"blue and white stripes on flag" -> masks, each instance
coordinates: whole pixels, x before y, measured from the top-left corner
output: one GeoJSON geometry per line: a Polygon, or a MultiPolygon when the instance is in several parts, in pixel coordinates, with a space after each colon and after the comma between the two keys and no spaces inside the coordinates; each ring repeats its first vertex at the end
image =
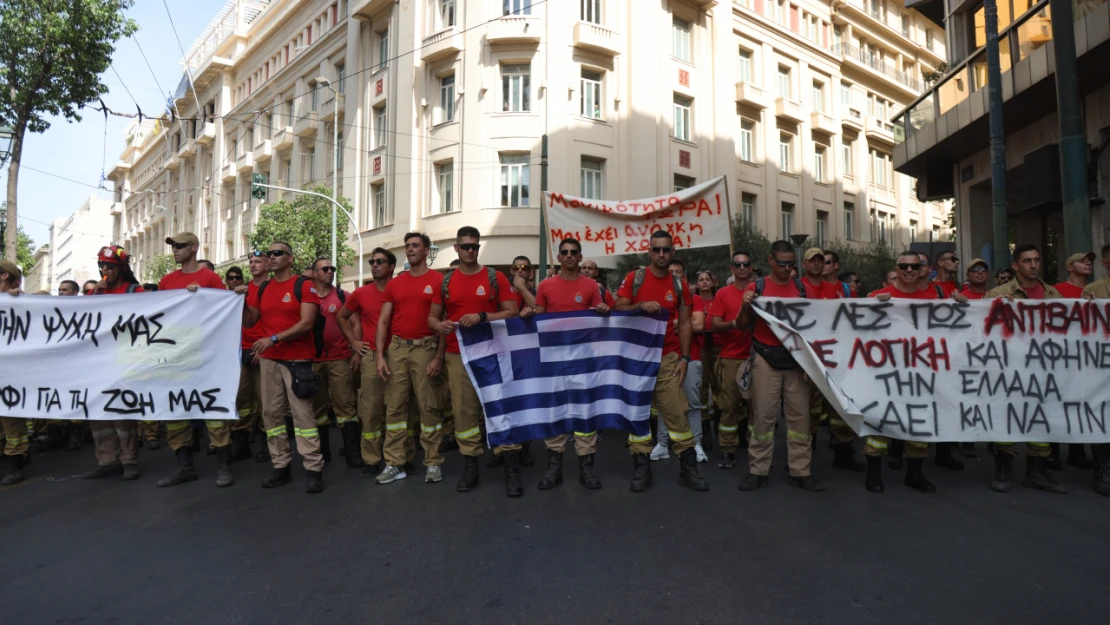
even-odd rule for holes
{"type": "Polygon", "coordinates": [[[489,446],[516,444],[566,433],[588,433],[603,429],[624,429],[637,436],[647,436],[653,392],[660,366],[667,316],[617,311],[603,316],[591,310],[537,315],[529,319],[516,318],[457,328],[462,359],[484,409],[489,446]]]}

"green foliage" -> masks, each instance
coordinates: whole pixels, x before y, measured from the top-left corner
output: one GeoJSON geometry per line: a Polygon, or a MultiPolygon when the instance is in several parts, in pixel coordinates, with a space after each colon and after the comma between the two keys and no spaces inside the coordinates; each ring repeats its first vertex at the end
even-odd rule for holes
{"type": "MultiPolygon", "coordinates": [[[[292,246],[294,254],[294,270],[299,272],[312,263],[316,257],[331,255],[331,220],[332,202],[323,198],[297,193],[291,201],[285,200],[261,206],[255,230],[249,236],[249,242],[253,249],[268,250],[274,241],[284,241],[292,246]]],[[[345,215],[338,214],[338,246],[339,260],[332,259],[334,264],[341,268],[352,265],[356,259],[355,251],[347,242],[350,225],[345,215]]],[[[331,189],[324,185],[310,185],[305,189],[331,197],[331,189]]],[[[349,200],[341,196],[338,202],[349,211],[353,210],[349,200]]],[[[336,279],[337,285],[342,277],[341,272],[336,279]]]]}
{"type": "Polygon", "coordinates": [[[162,277],[175,270],[177,265],[172,254],[163,254],[155,256],[144,268],[143,273],[143,281],[146,282],[158,283],[162,277]]]}
{"type": "Polygon", "coordinates": [[[948,71],[950,69],[947,62],[943,62],[935,67],[933,71],[926,71],[922,72],[922,79],[926,87],[927,88],[941,79],[948,71]]]}

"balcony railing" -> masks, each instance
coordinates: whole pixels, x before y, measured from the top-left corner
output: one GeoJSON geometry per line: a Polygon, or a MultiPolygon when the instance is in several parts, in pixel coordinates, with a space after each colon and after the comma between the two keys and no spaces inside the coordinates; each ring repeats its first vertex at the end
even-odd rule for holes
{"type": "Polygon", "coordinates": [[[915,91],[921,91],[923,87],[921,82],[885,63],[878,57],[848,43],[834,44],[830,49],[833,53],[862,64],[883,75],[915,91]]]}

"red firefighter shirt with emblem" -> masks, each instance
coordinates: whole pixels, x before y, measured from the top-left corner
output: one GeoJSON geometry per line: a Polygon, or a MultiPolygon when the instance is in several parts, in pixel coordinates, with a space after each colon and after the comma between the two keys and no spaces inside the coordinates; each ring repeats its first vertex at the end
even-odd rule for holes
{"type": "MultiPolygon", "coordinates": [[[[271,279],[264,289],[260,299],[256,291],[254,299],[247,303],[261,311],[259,323],[264,337],[270,337],[289,329],[301,321],[301,303],[319,305],[320,301],[313,282],[309,280],[303,280],[300,301],[295,297],[293,291],[298,278],[294,276],[282,282],[271,279]]],[[[264,351],[259,357],[274,360],[313,360],[315,356],[315,347],[311,328],[299,337],[282,341],[264,351]]]]}
{"type": "Polygon", "coordinates": [[[587,277],[579,275],[575,280],[567,280],[557,275],[542,281],[537,289],[536,300],[537,306],[544,307],[546,312],[550,313],[585,310],[594,308],[602,302],[599,288],[595,281],[587,277]]]}
{"type": "MultiPolygon", "coordinates": [[[[333,288],[330,292],[320,300],[320,312],[326,320],[323,336],[323,350],[320,356],[314,360],[318,362],[332,361],[349,359],[352,354],[350,345],[339,328],[336,318],[338,311],[343,305],[338,296],[339,288],[333,288]]],[[[350,294],[346,294],[346,298],[350,298],[350,294]]]]}
{"type": "MultiPolygon", "coordinates": [[[[496,272],[497,287],[496,299],[491,287],[487,269],[483,265],[476,273],[468,275],[456,269],[451,276],[448,286],[448,302],[443,302],[442,289],[435,289],[433,302],[445,306],[446,318],[457,323],[464,315],[484,312],[488,313],[497,313],[502,302],[515,302],[516,295],[504,274],[496,272]]],[[[460,354],[457,336],[453,332],[447,336],[447,353],[460,354]]]]}
{"type": "MultiPolygon", "coordinates": [[[[622,282],[617,293],[617,298],[627,298],[634,304],[651,301],[657,301],[664,310],[671,314],[671,318],[668,322],[663,347],[663,355],[673,353],[680,354],[681,349],[679,336],[676,331],[677,325],[678,295],[674,291],[674,279],[668,271],[662,278],[656,276],[650,269],[644,269],[645,280],[634,298],[632,293],[635,271],[629,273],[622,282]]],[[[692,299],[688,285],[684,279],[681,282],[683,303],[687,310],[692,310],[692,299]]]]}

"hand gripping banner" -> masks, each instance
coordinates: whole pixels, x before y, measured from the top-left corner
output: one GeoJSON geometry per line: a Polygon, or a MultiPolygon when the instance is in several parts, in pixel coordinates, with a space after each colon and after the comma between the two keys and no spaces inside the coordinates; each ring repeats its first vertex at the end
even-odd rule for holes
{"type": "Polygon", "coordinates": [[[235,402],[240,371],[239,358],[243,296],[204,288],[193,294],[185,290],[85,297],[61,297],[0,294],[0,415],[22,418],[101,420],[178,420],[183,419],[236,420],[235,402]]]}
{"type": "Polygon", "coordinates": [[[928,442],[963,441],[1100,443],[1110,441],[1107,429],[1110,412],[1110,302],[1069,300],[1033,301],[924,301],[856,299],[813,301],[797,299],[758,298],[755,308],[834,408],[857,433],[928,442]]]}

